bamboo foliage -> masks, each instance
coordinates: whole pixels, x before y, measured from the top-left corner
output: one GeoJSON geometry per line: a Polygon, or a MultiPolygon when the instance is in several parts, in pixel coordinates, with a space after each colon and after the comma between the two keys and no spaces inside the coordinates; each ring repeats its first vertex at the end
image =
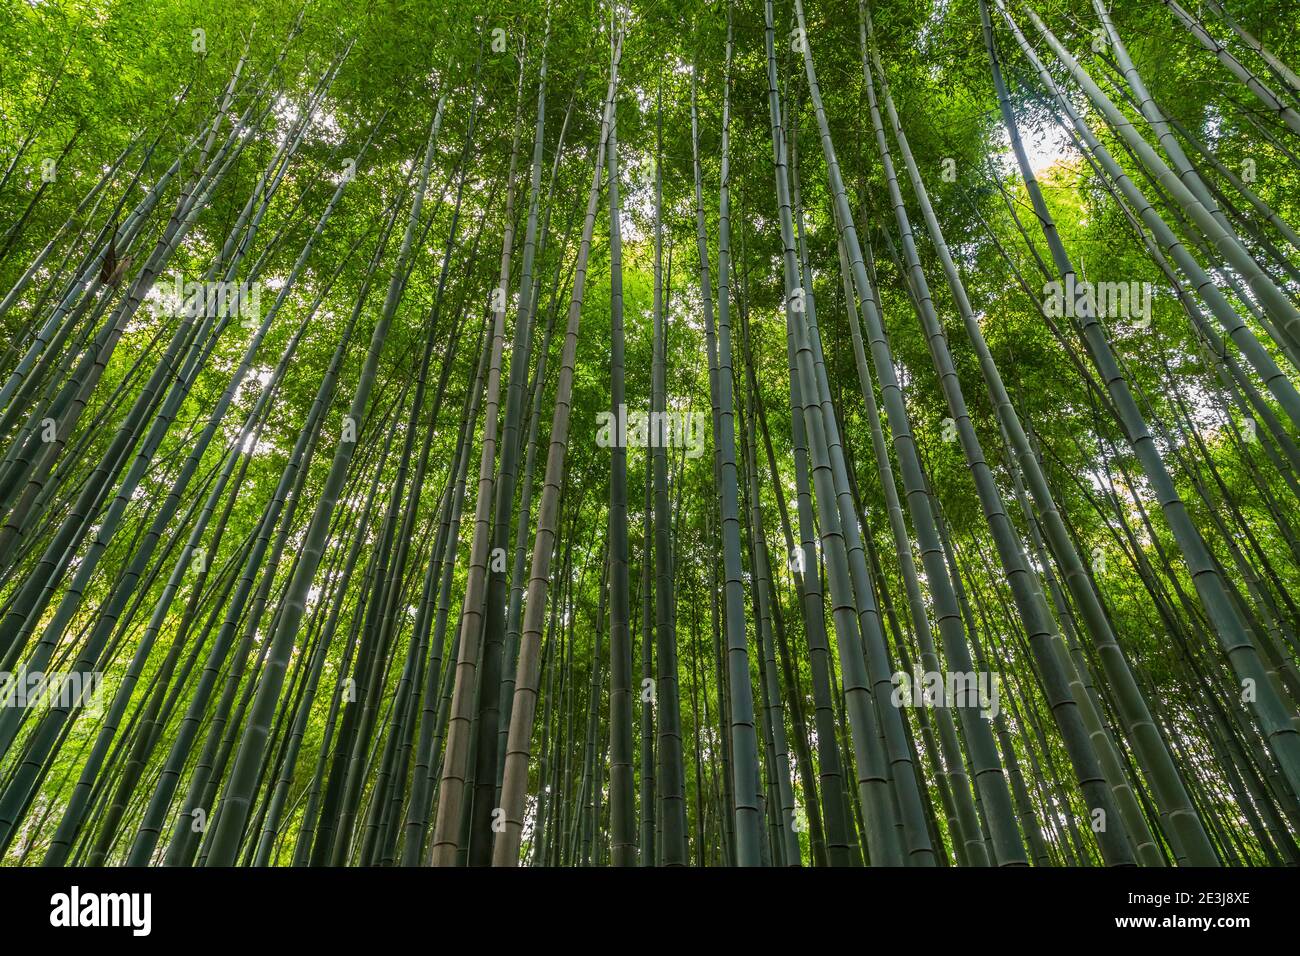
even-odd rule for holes
{"type": "Polygon", "coordinates": [[[246,21],[157,5],[158,43],[128,14],[19,5],[3,45],[24,69],[0,75],[0,645],[0,860],[52,866],[1278,866],[1300,864],[1300,530],[1300,271],[1297,41],[1264,3],[959,0],[932,8],[860,1],[855,12],[813,0],[655,6],[350,9],[330,2],[293,12],[253,0],[246,21]]]}

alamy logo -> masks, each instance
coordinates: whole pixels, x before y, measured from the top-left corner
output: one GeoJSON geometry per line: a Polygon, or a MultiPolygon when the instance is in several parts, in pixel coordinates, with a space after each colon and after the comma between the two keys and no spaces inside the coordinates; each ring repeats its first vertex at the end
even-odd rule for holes
{"type": "Polygon", "coordinates": [[[1069,273],[1064,284],[1056,280],[1048,282],[1043,286],[1044,312],[1054,318],[1066,317],[1074,318],[1079,316],[1078,301],[1082,299],[1092,303],[1092,314],[1099,318],[1116,318],[1137,319],[1137,328],[1145,328],[1150,325],[1153,288],[1150,282],[1127,281],[1077,282],[1073,273],[1069,273]]]}
{"type": "Polygon", "coordinates": [[[890,678],[894,689],[891,695],[891,704],[895,707],[958,707],[979,709],[983,719],[994,720],[1000,711],[998,675],[988,672],[953,672],[923,671],[915,665],[912,673],[897,671],[890,678]]]}
{"type": "Polygon", "coordinates": [[[703,413],[683,411],[644,412],[638,411],[629,412],[626,405],[619,405],[617,417],[611,410],[597,413],[598,429],[596,439],[598,447],[645,447],[656,448],[683,447],[688,458],[697,458],[704,452],[705,424],[703,413]]]}
{"type": "Polygon", "coordinates": [[[94,927],[130,927],[134,936],[141,937],[151,935],[151,893],[106,893],[83,892],[74,884],[68,893],[56,893],[51,898],[50,925],[61,928],[94,927]]]}
{"type": "Polygon", "coordinates": [[[191,319],[202,317],[240,317],[247,323],[261,320],[261,284],[257,282],[196,281],[184,282],[179,274],[174,279],[173,293],[176,311],[179,316],[191,319]]]}
{"type": "Polygon", "coordinates": [[[27,671],[16,673],[0,671],[0,707],[36,708],[53,707],[69,710],[79,706],[92,711],[101,705],[104,686],[101,672],[92,671],[53,672],[27,671]]]}

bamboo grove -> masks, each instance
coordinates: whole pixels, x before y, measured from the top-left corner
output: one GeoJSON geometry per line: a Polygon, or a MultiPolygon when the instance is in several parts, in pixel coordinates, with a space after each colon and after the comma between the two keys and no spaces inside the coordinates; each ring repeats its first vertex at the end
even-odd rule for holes
{"type": "Polygon", "coordinates": [[[494,0],[481,4],[30,0],[0,12],[0,861],[29,866],[1252,866],[1300,864],[1300,392],[1300,8],[1257,0],[696,0],[691,3],[494,0]]]}

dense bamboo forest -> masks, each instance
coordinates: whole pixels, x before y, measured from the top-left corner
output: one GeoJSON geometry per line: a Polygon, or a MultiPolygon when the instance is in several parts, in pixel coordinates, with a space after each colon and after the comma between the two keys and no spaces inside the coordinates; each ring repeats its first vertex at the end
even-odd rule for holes
{"type": "Polygon", "coordinates": [[[1052,867],[1300,866],[1300,4],[1289,0],[402,0],[9,0],[0,7],[0,857],[3,866],[1052,867]]]}

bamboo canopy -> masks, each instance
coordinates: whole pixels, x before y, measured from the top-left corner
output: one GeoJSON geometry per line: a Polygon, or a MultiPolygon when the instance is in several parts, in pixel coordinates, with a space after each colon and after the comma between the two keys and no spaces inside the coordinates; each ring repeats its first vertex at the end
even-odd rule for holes
{"type": "Polygon", "coordinates": [[[0,35],[0,416],[0,865],[63,866],[1143,866],[1300,866],[1300,41],[1291,16],[1266,1],[730,0],[361,4],[164,3],[14,4],[0,35]]]}

